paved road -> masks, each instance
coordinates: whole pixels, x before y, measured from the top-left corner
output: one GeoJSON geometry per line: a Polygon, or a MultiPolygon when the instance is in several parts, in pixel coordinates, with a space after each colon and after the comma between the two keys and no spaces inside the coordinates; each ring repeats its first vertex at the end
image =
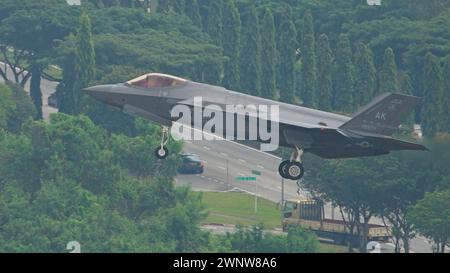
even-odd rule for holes
{"type": "MultiPolygon", "coordinates": [[[[202,190],[209,190],[224,191],[236,188],[246,191],[253,194],[257,191],[256,194],[270,200],[277,202],[281,201],[281,178],[275,170],[277,169],[280,159],[228,141],[194,141],[185,143],[184,152],[199,154],[202,159],[206,161],[204,174],[200,175],[180,175],[177,180],[179,184],[191,184],[195,189],[202,190]],[[252,176],[252,170],[257,170],[261,172],[261,176],[257,176],[257,181],[236,181],[235,176],[252,176]]],[[[292,198],[296,197],[297,187],[295,181],[284,180],[285,190],[285,198],[292,198]]],[[[308,194],[302,190],[301,196],[305,197],[308,194]]]]}
{"type": "MultiPolygon", "coordinates": [[[[194,190],[205,191],[227,191],[236,189],[260,196],[277,203],[281,201],[281,179],[277,172],[277,170],[280,159],[272,155],[265,153],[228,141],[194,141],[185,143],[184,151],[197,154],[206,161],[206,165],[204,174],[198,175],[179,175],[176,179],[176,185],[190,185],[194,190]],[[251,175],[251,170],[258,170],[263,174],[257,180],[257,190],[254,181],[236,181],[235,176],[246,176],[251,175]]],[[[44,105],[43,110],[45,119],[48,119],[50,113],[54,113],[58,110],[48,106],[47,99],[55,90],[57,83],[43,79],[41,87],[43,94],[44,105]]],[[[412,240],[411,244],[413,252],[431,252],[430,244],[423,238],[420,237],[412,240]]],[[[297,186],[294,181],[284,180],[285,199],[293,198],[297,197],[297,186]]],[[[329,205],[325,207],[325,214],[327,218],[332,218],[332,209],[329,205]]],[[[308,193],[304,191],[300,191],[300,196],[307,197],[308,193]]],[[[340,216],[337,208],[334,215],[336,219],[340,216]]],[[[382,224],[380,219],[375,219],[371,222],[382,224]]],[[[388,244],[384,248],[392,248],[392,245],[388,244]]],[[[25,89],[28,90],[28,84],[25,89]]]]}

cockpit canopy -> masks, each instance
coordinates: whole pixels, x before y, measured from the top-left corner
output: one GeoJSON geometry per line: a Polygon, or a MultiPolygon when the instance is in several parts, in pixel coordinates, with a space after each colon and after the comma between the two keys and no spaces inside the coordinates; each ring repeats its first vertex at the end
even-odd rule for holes
{"type": "Polygon", "coordinates": [[[146,88],[156,88],[173,87],[181,85],[187,82],[187,80],[177,77],[169,75],[157,73],[149,73],[134,79],[127,82],[127,84],[134,86],[146,88]]]}

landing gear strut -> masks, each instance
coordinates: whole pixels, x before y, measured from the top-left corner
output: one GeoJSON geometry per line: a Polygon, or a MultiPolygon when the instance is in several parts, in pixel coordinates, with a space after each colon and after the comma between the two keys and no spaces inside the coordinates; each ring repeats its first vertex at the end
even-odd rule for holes
{"type": "Polygon", "coordinates": [[[295,147],[295,149],[292,154],[290,160],[286,160],[282,162],[280,164],[278,169],[279,173],[283,178],[293,180],[300,180],[304,175],[305,170],[301,160],[302,154],[303,156],[303,149],[301,149],[297,147],[295,147]]]}
{"type": "Polygon", "coordinates": [[[160,147],[159,147],[155,150],[155,154],[158,159],[164,159],[168,156],[169,152],[167,148],[165,147],[169,139],[169,128],[165,126],[163,126],[162,129],[162,134],[160,147]]]}

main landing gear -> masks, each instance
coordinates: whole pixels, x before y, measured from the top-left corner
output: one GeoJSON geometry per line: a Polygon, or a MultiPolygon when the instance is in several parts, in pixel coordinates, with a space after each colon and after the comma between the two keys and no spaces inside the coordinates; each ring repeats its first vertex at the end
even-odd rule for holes
{"type": "Polygon", "coordinates": [[[279,173],[283,178],[293,180],[300,180],[304,175],[305,170],[301,160],[301,158],[303,154],[303,149],[301,149],[297,147],[295,147],[295,149],[292,154],[290,160],[286,160],[281,162],[278,169],[279,173]]]}
{"type": "Polygon", "coordinates": [[[168,147],[165,147],[169,139],[169,128],[165,126],[163,126],[162,129],[162,135],[160,147],[159,147],[155,150],[155,154],[158,159],[164,159],[168,156],[169,152],[167,148],[168,147]]]}

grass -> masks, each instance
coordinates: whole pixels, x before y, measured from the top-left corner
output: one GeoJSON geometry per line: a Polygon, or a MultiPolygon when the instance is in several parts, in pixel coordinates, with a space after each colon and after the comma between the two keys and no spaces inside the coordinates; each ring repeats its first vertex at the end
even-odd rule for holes
{"type": "Polygon", "coordinates": [[[207,206],[209,213],[208,217],[204,221],[204,223],[229,224],[235,225],[240,224],[247,226],[260,223],[264,223],[265,227],[269,229],[281,227],[280,213],[275,203],[262,198],[258,198],[258,210],[256,214],[254,210],[255,201],[254,196],[245,193],[229,192],[203,192],[203,202],[207,206]]]}
{"type": "MultiPolygon", "coordinates": [[[[228,224],[235,225],[240,224],[245,226],[249,226],[263,222],[266,229],[281,228],[280,210],[275,203],[266,199],[258,198],[258,212],[254,213],[254,196],[245,193],[231,192],[203,192],[203,201],[206,206],[209,213],[208,217],[203,222],[203,224],[209,224],[213,223],[218,224],[228,224]]],[[[319,248],[319,253],[342,253],[347,252],[347,247],[324,243],[320,243],[319,248]]]]}

